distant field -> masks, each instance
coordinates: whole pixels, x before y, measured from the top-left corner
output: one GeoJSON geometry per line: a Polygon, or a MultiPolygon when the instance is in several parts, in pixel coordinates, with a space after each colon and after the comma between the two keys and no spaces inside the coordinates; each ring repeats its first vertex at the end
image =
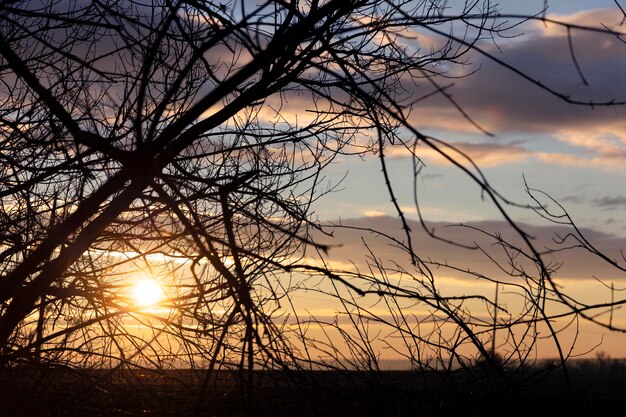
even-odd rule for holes
{"type": "Polygon", "coordinates": [[[561,369],[536,373],[539,368],[524,370],[524,375],[508,375],[511,383],[504,383],[500,377],[477,370],[473,376],[461,372],[449,374],[434,372],[385,371],[380,373],[348,371],[344,372],[299,372],[257,371],[254,375],[254,392],[252,400],[242,392],[241,375],[233,371],[218,371],[205,381],[203,371],[173,370],[159,373],[147,371],[78,371],[62,368],[16,367],[2,371],[0,382],[0,417],[147,416],[250,416],[250,407],[257,416],[523,416],[548,412],[561,416],[588,416],[621,415],[626,408],[626,367],[622,361],[597,362],[578,361],[569,368],[572,393],[568,391],[561,369]]]}

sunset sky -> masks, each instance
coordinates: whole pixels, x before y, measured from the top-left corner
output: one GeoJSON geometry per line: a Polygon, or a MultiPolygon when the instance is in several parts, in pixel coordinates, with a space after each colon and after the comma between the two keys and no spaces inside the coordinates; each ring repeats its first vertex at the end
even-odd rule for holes
{"type": "MultiPolygon", "coordinates": [[[[626,249],[626,189],[624,185],[626,154],[626,106],[593,108],[566,103],[472,49],[464,66],[444,64],[440,69],[449,77],[437,80],[475,123],[493,135],[488,135],[471,124],[442,95],[432,94],[433,86],[425,80],[409,92],[414,97],[426,96],[408,116],[412,126],[423,134],[443,140],[471,157],[497,191],[509,200],[523,206],[534,203],[524,186],[539,190],[534,194],[557,215],[560,209],[550,196],[565,208],[589,242],[625,266],[620,251],[626,249]]],[[[572,30],[571,41],[584,81],[578,71],[571,55],[566,28],[536,20],[517,25],[493,41],[485,38],[476,46],[553,90],[578,101],[626,101],[626,44],[611,35],[572,30]]],[[[428,225],[444,238],[470,245],[477,242],[495,259],[503,255],[477,232],[447,225],[460,223],[501,235],[518,245],[523,243],[476,184],[424,145],[415,150],[424,165],[417,180],[419,208],[428,225]]],[[[334,189],[313,204],[313,217],[325,224],[338,224],[378,230],[403,241],[402,225],[387,189],[378,156],[370,154],[364,157],[341,155],[323,171],[322,188],[334,189]]],[[[428,238],[422,230],[413,195],[413,161],[403,146],[385,148],[387,165],[394,192],[410,226],[415,252],[423,259],[434,259],[508,282],[512,282],[480,251],[451,246],[428,238]]],[[[616,299],[622,299],[626,286],[626,273],[579,249],[547,255],[544,260],[551,265],[562,264],[553,277],[562,290],[580,303],[594,304],[611,301],[610,285],[614,285],[616,299]]],[[[370,254],[385,264],[392,279],[401,279],[392,271],[396,265],[410,269],[407,256],[371,233],[336,229],[333,236],[318,236],[320,242],[332,246],[325,261],[336,270],[368,271],[370,254]]],[[[318,322],[337,323],[348,333],[351,325],[342,303],[332,297],[334,281],[317,275],[292,292],[291,306],[282,305],[276,320],[295,326],[294,314],[318,322]]],[[[626,335],[608,332],[596,325],[555,320],[554,327],[567,329],[559,335],[568,356],[585,356],[601,350],[615,357],[626,357],[626,335]]],[[[551,1],[546,18],[592,27],[606,26],[626,33],[614,1],[555,1],[551,1]]],[[[494,284],[458,270],[436,269],[437,289],[443,296],[494,296],[494,284]]],[[[305,124],[313,113],[304,111],[314,105],[306,94],[292,93],[270,97],[259,113],[261,118],[305,124]]],[[[572,230],[546,221],[532,210],[508,206],[506,211],[532,236],[537,250],[560,249],[553,239],[572,230]]],[[[355,297],[353,308],[368,309],[368,314],[390,321],[398,309],[425,323],[418,330],[428,332],[430,310],[414,300],[402,300],[392,309],[375,296],[355,297]]],[[[382,360],[399,359],[399,334],[372,323],[372,347],[382,360]]],[[[541,15],[544,1],[500,1],[500,14],[541,15]]],[[[500,295],[500,303],[514,315],[523,312],[528,299],[506,289],[500,295]]],[[[414,33],[418,47],[428,50],[439,47],[443,39],[425,29],[414,33]]],[[[555,344],[543,332],[535,355],[540,358],[556,358],[555,344]]],[[[339,335],[330,336],[315,324],[308,328],[310,338],[345,345],[339,335]]],[[[491,318],[483,305],[467,303],[462,307],[470,309],[473,317],[490,324],[491,318]]],[[[626,313],[619,309],[611,312],[611,323],[626,328],[626,313]]],[[[344,301],[354,296],[339,285],[344,301]]],[[[549,314],[555,314],[561,307],[548,303],[549,314]]],[[[450,13],[464,1],[449,1],[450,13]]],[[[152,292],[148,287],[139,286],[138,294],[152,292]]],[[[320,261],[307,252],[306,262],[320,261]]],[[[144,307],[150,303],[139,297],[136,302],[144,307]]],[[[356,285],[366,289],[368,284],[355,280],[356,285]]],[[[520,20],[512,17],[507,19],[512,26],[520,20]]],[[[154,290],[156,300],[164,295],[154,290]]],[[[402,283],[411,288],[411,279],[402,283]]],[[[601,318],[608,321],[606,310],[601,318]]]]}
{"type": "MultiPolygon", "coordinates": [[[[489,137],[471,125],[440,96],[425,100],[410,115],[415,127],[422,132],[447,141],[472,157],[492,184],[505,196],[520,204],[532,203],[524,189],[524,178],[529,186],[547,193],[564,206],[592,243],[619,259],[619,249],[626,249],[626,190],[624,179],[626,172],[626,107],[595,108],[569,105],[474,52],[466,72],[480,68],[475,75],[443,82],[455,84],[449,91],[472,119],[494,135],[489,137]]],[[[572,43],[579,65],[588,85],[584,85],[569,53],[566,29],[533,20],[510,31],[518,37],[480,43],[480,47],[552,88],[580,100],[626,100],[626,45],[613,37],[586,32],[572,31],[572,43]]],[[[319,220],[338,221],[381,229],[401,236],[400,224],[384,183],[379,159],[372,157],[364,159],[341,157],[326,173],[331,184],[346,176],[336,192],[320,200],[314,208],[319,220]]],[[[490,230],[507,230],[502,217],[465,176],[424,148],[420,154],[425,166],[418,181],[420,206],[425,219],[442,228],[444,224],[461,222],[482,225],[490,230]]],[[[608,301],[609,293],[594,277],[615,283],[616,288],[626,286],[626,275],[576,251],[558,258],[565,264],[555,277],[575,295],[608,301]]],[[[623,17],[612,1],[557,1],[550,1],[547,17],[578,24],[626,30],[626,25],[620,26],[623,17]]],[[[413,199],[413,164],[405,152],[389,149],[387,161],[400,205],[410,221],[418,221],[413,199]]],[[[607,333],[595,327],[583,325],[578,354],[598,343],[613,356],[626,356],[626,336],[607,333]]],[[[549,247],[555,229],[531,211],[510,208],[511,213],[531,230],[539,247],[549,247]]],[[[500,1],[501,13],[541,13],[543,1],[500,1]]],[[[441,247],[445,258],[474,266],[482,262],[476,255],[463,253],[455,249],[441,247]]],[[[331,252],[331,258],[351,258],[350,245],[358,245],[358,235],[345,234],[342,248],[331,252]]],[[[418,238],[419,245],[435,252],[438,246],[418,238]]],[[[474,282],[461,279],[454,285],[471,287],[474,282]]],[[[430,85],[424,84],[418,95],[428,94],[430,85]]],[[[431,34],[424,33],[424,42],[435,41],[431,34]]],[[[386,256],[385,246],[373,246],[386,256]]]]}
{"type": "MultiPolygon", "coordinates": [[[[477,360],[489,358],[495,323],[500,326],[495,346],[506,360],[588,356],[600,351],[626,359],[626,335],[605,328],[626,329],[626,146],[626,14],[614,0],[552,0],[517,1],[458,0],[435,2],[449,7],[442,15],[428,1],[385,4],[375,1],[352,9],[335,0],[317,10],[307,1],[297,3],[306,17],[290,20],[297,13],[281,2],[205,2],[206,10],[138,2],[134,12],[148,23],[136,27],[134,18],[83,46],[81,31],[69,36],[64,25],[51,29],[63,44],[49,56],[83,52],[95,63],[82,69],[95,77],[72,77],[40,57],[25,34],[12,39],[35,69],[25,75],[11,49],[0,50],[7,74],[16,73],[16,87],[6,83],[6,117],[25,118],[6,132],[32,141],[7,150],[23,153],[24,163],[8,156],[4,208],[8,238],[0,245],[25,251],[24,258],[3,258],[7,271],[5,304],[16,310],[0,311],[0,340],[17,331],[20,315],[40,347],[47,309],[77,328],[75,341],[82,344],[80,319],[114,309],[112,322],[130,329],[125,347],[109,332],[121,355],[155,345],[155,358],[174,346],[191,365],[213,355],[205,345],[187,350],[187,335],[223,343],[210,332],[222,328],[237,347],[244,329],[251,358],[254,345],[284,339],[300,354],[338,364],[359,356],[355,346],[362,342],[365,360],[477,360]],[[93,147],[90,130],[82,131],[62,109],[84,94],[84,115],[104,141],[92,149],[103,157],[86,160],[62,147],[54,119],[31,122],[21,78],[35,85],[33,105],[47,106],[48,83],[60,90],[56,106],[77,146],[93,147]],[[30,232],[30,194],[21,195],[23,186],[35,186],[43,238],[30,232]],[[45,164],[70,161],[48,169],[61,179],[49,184],[30,148],[41,143],[45,164]],[[47,302],[46,288],[59,292],[59,311],[36,304],[47,302]],[[22,133],[20,123],[33,124],[33,137],[22,133]],[[471,7],[471,14],[459,19],[463,5],[471,7]],[[292,36],[285,53],[280,36],[292,36]],[[474,181],[483,175],[491,188],[474,181]],[[433,143],[452,155],[446,159],[433,143]]],[[[98,3],[78,1],[79,11],[106,18],[98,3]]],[[[29,10],[23,21],[48,31],[48,10],[37,20],[29,10]]],[[[63,336],[52,319],[50,340],[63,336]]]]}

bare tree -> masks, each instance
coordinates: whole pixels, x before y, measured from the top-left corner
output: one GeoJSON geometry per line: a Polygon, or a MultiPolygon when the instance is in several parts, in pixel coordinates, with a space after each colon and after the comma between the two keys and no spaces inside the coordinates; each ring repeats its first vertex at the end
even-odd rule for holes
{"type": "MultiPolygon", "coordinates": [[[[357,366],[378,367],[367,322],[382,323],[403,340],[404,354],[418,368],[468,368],[477,354],[506,381],[502,364],[524,364],[536,341],[539,327],[545,326],[559,348],[562,363],[568,356],[550,322],[555,316],[545,308],[549,300],[567,308],[561,315],[591,320],[613,330],[616,324],[599,320],[593,311],[623,305],[622,298],[600,305],[584,306],[560,291],[551,278],[553,269],[525,231],[506,213],[509,203],[491,185],[469,158],[444,141],[424,135],[409,121],[412,107],[425,97],[412,94],[422,82],[447,99],[471,124],[477,125],[438,81],[445,65],[462,66],[469,50],[481,54],[572,105],[617,106],[621,101],[587,102],[551,88],[482,49],[480,40],[508,34],[521,20],[547,20],[540,16],[502,16],[491,1],[469,1],[451,12],[444,1],[380,1],[362,0],[228,2],[103,0],[90,2],[0,2],[0,101],[1,147],[0,364],[41,360],[93,367],[186,367],[239,369],[252,408],[254,367],[277,369],[357,366]],[[441,296],[434,268],[464,270],[462,265],[422,258],[387,173],[385,151],[392,146],[404,147],[415,159],[415,178],[419,176],[420,157],[418,144],[431,148],[475,181],[518,235],[509,241],[490,231],[476,231],[496,242],[507,258],[494,260],[507,279],[488,276],[479,271],[464,271],[515,292],[523,302],[522,311],[511,315],[497,300],[485,295],[441,296]],[[369,270],[332,268],[324,262],[333,228],[314,219],[311,206],[331,190],[323,171],[338,156],[360,156],[377,155],[404,234],[373,232],[391,242],[406,262],[387,263],[371,251],[369,270]],[[336,297],[352,327],[314,317],[314,325],[341,333],[324,340],[306,331],[310,318],[280,316],[291,303],[290,294],[305,289],[336,297]],[[167,283],[161,310],[143,308],[130,302],[129,275],[147,270],[167,283]],[[497,359],[493,346],[495,330],[505,335],[509,356],[497,359]],[[427,51],[416,46],[415,37],[424,31],[440,41],[427,51]],[[390,313],[383,318],[367,308],[370,296],[390,313]],[[407,317],[407,305],[427,307],[427,317],[407,317]],[[473,304],[481,304],[491,317],[473,314],[473,304]],[[319,257],[319,265],[307,261],[311,253],[319,257]],[[328,286],[312,285],[313,280],[323,280],[328,286]]],[[[536,191],[528,189],[537,213],[575,228],[568,239],[602,257],[565,214],[549,212],[536,191]]],[[[555,22],[569,30],[593,30],[620,37],[622,33],[555,22]]],[[[433,239],[440,238],[421,222],[433,239]]],[[[473,246],[490,256],[485,246],[473,246]]]]}

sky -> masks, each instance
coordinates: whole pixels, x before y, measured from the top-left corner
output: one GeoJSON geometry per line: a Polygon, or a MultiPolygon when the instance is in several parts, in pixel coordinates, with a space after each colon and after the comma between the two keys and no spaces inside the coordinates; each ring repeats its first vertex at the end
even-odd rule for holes
{"type": "MultiPolygon", "coordinates": [[[[494,136],[486,135],[470,124],[440,96],[420,102],[411,115],[412,124],[421,132],[444,140],[470,155],[480,167],[489,182],[507,198],[522,205],[534,203],[525,189],[525,184],[550,196],[566,210],[592,244],[615,259],[621,259],[620,250],[626,249],[626,186],[626,106],[602,108],[568,104],[477,53],[470,53],[468,66],[460,70],[477,73],[456,80],[449,91],[471,118],[494,136]]],[[[482,49],[553,89],[581,101],[626,101],[626,44],[613,36],[572,30],[571,41],[582,76],[577,70],[570,52],[566,29],[532,20],[513,29],[510,33],[518,36],[478,43],[482,49]]],[[[504,233],[511,232],[501,215],[466,176],[424,147],[416,152],[425,164],[417,181],[420,210],[425,219],[440,230],[460,240],[472,238],[462,230],[449,231],[444,225],[461,222],[504,233]]],[[[338,160],[326,173],[329,183],[338,184],[336,192],[318,201],[314,209],[319,220],[376,228],[402,238],[401,225],[384,183],[379,160],[375,157],[361,159],[345,157],[338,160]]],[[[615,283],[616,288],[626,287],[626,274],[581,251],[554,254],[554,261],[564,263],[554,276],[571,294],[590,302],[610,298],[610,291],[595,279],[615,283]]],[[[421,235],[413,194],[413,163],[405,152],[388,149],[387,162],[395,193],[413,231],[419,250],[471,267],[489,267],[481,256],[433,243],[421,235]]],[[[598,27],[603,25],[626,32],[623,16],[612,1],[557,1],[549,1],[546,17],[577,24],[598,27]]],[[[581,324],[581,336],[573,352],[584,356],[594,345],[613,356],[626,357],[626,337],[588,324],[581,324]]],[[[555,247],[554,233],[567,234],[566,229],[558,229],[531,210],[509,207],[510,214],[536,237],[535,243],[542,248],[555,247]]],[[[340,248],[330,252],[330,259],[360,261],[356,259],[362,235],[344,233],[340,248]]],[[[544,1],[500,1],[501,14],[541,14],[544,1]]],[[[472,292],[476,280],[447,274],[458,293],[472,292]]],[[[387,244],[369,238],[368,243],[383,259],[396,259],[387,244]]],[[[560,210],[555,202],[537,192],[536,196],[556,212],[560,210]]],[[[626,325],[626,316],[617,314],[615,319],[626,325]]],[[[555,355],[548,347],[540,356],[555,355]]],[[[424,33],[424,42],[432,40],[424,33]]]]}
{"type": "MultiPolygon", "coordinates": [[[[457,80],[451,90],[454,97],[469,115],[483,127],[493,133],[494,137],[484,135],[468,123],[440,97],[425,102],[412,113],[413,124],[423,132],[449,141],[472,156],[501,192],[524,202],[523,175],[531,186],[543,190],[564,204],[579,223],[589,227],[626,236],[626,217],[618,214],[626,202],[626,193],[619,189],[624,172],[623,162],[626,158],[626,115],[622,108],[595,109],[567,104],[481,57],[472,57],[473,68],[481,67],[477,74],[457,80]]],[[[500,46],[503,51],[497,55],[513,65],[536,76],[544,83],[580,99],[615,100],[626,97],[624,44],[616,40],[593,34],[573,35],[577,57],[589,86],[582,85],[568,51],[566,32],[550,25],[545,29],[541,23],[528,23],[518,32],[525,34],[500,46]]],[[[424,210],[432,213],[431,220],[450,220],[449,216],[462,216],[463,221],[491,218],[492,213],[486,213],[479,200],[469,200],[476,193],[455,177],[453,171],[425,149],[423,153],[425,165],[423,183],[424,191],[432,201],[425,197],[424,210]],[[464,201],[462,211],[458,206],[452,196],[463,197],[464,201]],[[447,193],[435,192],[444,188],[447,193]]],[[[379,161],[373,160],[361,161],[345,158],[334,169],[338,175],[348,171],[348,176],[342,187],[344,191],[332,200],[347,199],[338,209],[334,201],[329,214],[318,208],[321,218],[336,213],[344,217],[382,213],[394,215],[383,187],[363,187],[362,184],[382,183],[379,161]]],[[[575,12],[565,18],[579,23],[620,22],[619,15],[614,9],[590,9],[591,4],[611,6],[612,2],[556,2],[548,10],[549,17],[554,6],[556,13],[575,12]],[[573,3],[579,4],[579,9],[572,9],[573,3]]],[[[412,176],[412,165],[407,158],[398,157],[391,161],[399,188],[405,182],[408,190],[399,194],[410,197],[402,202],[409,207],[412,202],[411,182],[403,179],[412,176]]],[[[527,3],[529,8],[520,12],[534,10],[529,4],[542,2],[501,2],[503,14],[508,4],[527,3]]]]}
{"type": "MultiPolygon", "coordinates": [[[[422,133],[443,140],[472,157],[491,185],[507,199],[523,207],[535,203],[533,196],[559,216],[566,210],[587,240],[612,259],[623,259],[620,251],[626,249],[626,190],[623,186],[626,167],[626,107],[593,107],[568,104],[476,51],[467,53],[467,65],[445,67],[452,79],[439,79],[442,85],[454,84],[446,90],[483,131],[470,123],[439,94],[417,103],[409,117],[412,126],[422,133]],[[525,187],[537,190],[530,196],[525,187]]],[[[414,162],[402,147],[388,147],[386,163],[396,198],[406,218],[415,252],[424,260],[438,260],[442,265],[433,266],[437,290],[441,296],[494,296],[495,284],[468,273],[467,269],[515,284],[492,261],[507,265],[507,253],[476,229],[504,236],[507,240],[523,246],[518,234],[470,178],[423,145],[415,150],[422,163],[420,174],[414,182],[414,162]],[[480,250],[451,246],[428,237],[423,231],[414,198],[415,185],[420,211],[429,228],[444,238],[471,246],[480,245],[480,250]]],[[[324,224],[344,224],[355,228],[334,230],[334,236],[318,236],[320,242],[332,245],[324,260],[334,269],[371,272],[372,256],[386,268],[389,279],[411,289],[421,277],[400,274],[397,270],[413,271],[407,255],[378,235],[360,230],[373,228],[403,242],[406,237],[381,172],[381,163],[377,155],[360,157],[340,156],[324,170],[324,185],[334,190],[313,203],[312,216],[324,224]]],[[[565,28],[535,20],[523,23],[498,38],[481,40],[477,45],[480,49],[555,91],[580,101],[626,101],[626,44],[610,35],[572,30],[571,42],[580,71],[575,66],[565,28]]],[[[292,287],[290,306],[283,305],[277,320],[290,327],[297,324],[290,308],[302,319],[313,318],[318,325],[307,324],[308,335],[323,345],[325,338],[335,344],[343,338],[332,330],[354,331],[350,315],[344,313],[367,310],[367,314],[391,322],[404,313],[411,317],[407,326],[418,332],[439,332],[454,341],[453,326],[439,328],[427,308],[411,299],[396,298],[399,304],[387,306],[376,296],[355,296],[326,278],[317,276],[292,287]],[[350,304],[341,303],[331,295],[337,290],[350,304]]],[[[626,274],[581,249],[554,252],[544,257],[549,266],[561,266],[553,272],[554,284],[581,303],[592,304],[610,301],[612,284],[617,298],[626,292],[626,274]]],[[[561,319],[553,321],[568,356],[590,356],[601,350],[613,357],[626,357],[626,336],[583,321],[576,323],[561,319]]],[[[550,0],[545,17],[578,25],[605,26],[626,32],[622,17],[613,0],[589,1],[550,0]]],[[[534,210],[508,205],[505,210],[533,239],[534,244],[540,251],[557,250],[575,243],[570,239],[560,246],[554,239],[569,234],[573,229],[546,221],[534,210]]],[[[373,322],[364,323],[374,353],[384,361],[402,358],[402,341],[398,333],[373,322]]],[[[297,117],[301,124],[309,117],[302,96],[289,96],[273,108],[261,109],[261,117],[285,117],[297,117]]],[[[542,15],[544,0],[522,1],[499,1],[500,14],[542,15]]],[[[512,316],[523,314],[528,300],[509,288],[499,293],[500,302],[512,316]]],[[[548,329],[539,325],[535,357],[556,358],[556,346],[546,336],[548,329]]],[[[476,319],[491,323],[485,304],[468,302],[464,305],[476,319]]],[[[626,311],[618,310],[599,316],[602,320],[626,328],[626,311]]],[[[431,32],[416,32],[418,44],[426,50],[442,41],[431,32]]],[[[433,86],[425,82],[410,87],[414,98],[430,94],[433,86]]],[[[547,302],[550,314],[562,311],[557,302],[547,302]]],[[[498,349],[505,350],[510,339],[500,336],[498,349]]],[[[447,1],[451,13],[465,1],[447,1]]],[[[355,278],[353,284],[368,289],[368,283],[355,278]]],[[[315,263],[316,257],[307,252],[304,261],[315,263]]],[[[534,266],[521,262],[526,269],[534,266]]]]}
{"type": "MultiPolygon", "coordinates": [[[[533,196],[559,216],[567,211],[589,243],[625,266],[621,251],[626,249],[626,189],[623,185],[626,172],[626,107],[590,107],[569,104],[476,51],[468,52],[466,66],[446,67],[452,79],[439,80],[460,106],[484,131],[473,125],[440,95],[433,95],[415,105],[409,117],[412,126],[424,134],[446,141],[472,158],[493,187],[511,201],[521,206],[534,205],[533,196]],[[530,196],[525,187],[537,190],[530,196]]],[[[520,246],[524,243],[480,189],[469,177],[423,145],[415,149],[423,167],[414,182],[414,162],[401,147],[387,147],[386,162],[393,190],[408,224],[415,252],[424,260],[437,259],[443,264],[433,268],[439,294],[452,297],[471,295],[493,297],[495,284],[466,271],[477,271],[514,284],[492,261],[508,262],[502,246],[494,246],[478,229],[501,235],[520,246]],[[443,238],[472,246],[480,245],[481,250],[452,246],[428,237],[423,231],[414,198],[415,186],[420,211],[429,228],[443,238]]],[[[553,90],[580,101],[626,101],[626,43],[611,35],[571,30],[571,43],[576,59],[574,63],[566,28],[534,20],[516,26],[500,38],[480,40],[478,48],[553,90]]],[[[362,157],[340,156],[324,170],[324,184],[335,189],[312,205],[313,217],[325,224],[344,224],[355,228],[335,230],[334,236],[318,236],[320,242],[332,245],[325,260],[336,269],[370,271],[373,256],[387,268],[388,279],[405,283],[420,277],[398,274],[398,269],[412,270],[407,255],[378,235],[358,230],[376,229],[402,242],[406,237],[381,172],[381,163],[376,154],[362,157]]],[[[342,310],[367,309],[370,314],[392,322],[401,312],[411,316],[410,327],[437,332],[436,324],[426,308],[410,299],[386,307],[377,296],[356,297],[347,307],[333,299],[333,282],[325,277],[314,277],[293,291],[292,308],[302,317],[309,315],[318,321],[351,325],[342,310]]],[[[580,249],[550,253],[544,257],[549,266],[561,265],[553,274],[555,285],[581,303],[593,304],[610,301],[612,284],[617,298],[626,292],[626,273],[580,249]]],[[[614,357],[626,357],[626,336],[583,321],[578,323],[554,320],[569,356],[589,356],[599,349],[614,357]]],[[[552,0],[545,12],[546,17],[579,25],[606,26],[626,33],[626,25],[613,0],[552,0]]],[[[542,251],[562,249],[555,237],[568,235],[573,229],[546,221],[533,209],[506,206],[507,213],[531,236],[536,247],[542,251]]],[[[370,323],[373,349],[381,359],[399,359],[397,335],[370,323]]],[[[543,15],[544,0],[507,0],[499,2],[500,14],[543,15]]],[[[525,299],[506,289],[499,294],[502,305],[514,316],[525,309],[525,299]]],[[[280,103],[281,118],[300,113],[300,121],[307,118],[296,98],[280,103]]],[[[538,336],[537,358],[556,357],[554,344],[538,336]]],[[[417,43],[427,50],[441,41],[433,33],[417,31],[417,43]]],[[[618,309],[599,318],[626,329],[626,312],[618,309]]],[[[481,303],[466,303],[475,317],[490,322],[489,313],[481,303]]],[[[414,97],[429,95],[433,87],[425,82],[410,87],[414,97]]],[[[327,333],[312,325],[309,333],[322,343],[327,333]]],[[[287,325],[296,324],[289,310],[278,318],[287,325]]],[[[135,292],[161,294],[141,284],[135,292]]],[[[447,1],[451,13],[465,1],[447,1]]],[[[263,109],[261,115],[275,116],[276,109],[263,109]]],[[[550,313],[560,311],[557,303],[549,302],[550,313]]],[[[141,298],[135,301],[140,305],[152,302],[141,298]]],[[[340,289],[341,294],[350,300],[349,293],[340,289]]],[[[368,282],[356,282],[365,289],[368,282]]],[[[564,246],[576,243],[569,238],[564,246]]]]}

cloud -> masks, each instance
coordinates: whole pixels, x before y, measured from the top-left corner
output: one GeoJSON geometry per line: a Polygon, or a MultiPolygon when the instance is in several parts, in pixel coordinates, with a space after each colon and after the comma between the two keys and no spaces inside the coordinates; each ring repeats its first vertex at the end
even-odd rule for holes
{"type": "MultiPolygon", "coordinates": [[[[465,56],[474,64],[465,68],[465,74],[479,67],[478,72],[466,77],[437,80],[443,85],[453,84],[447,91],[477,123],[499,136],[494,140],[481,139],[479,143],[466,140],[453,143],[457,148],[468,155],[481,167],[534,162],[608,170],[619,170],[626,167],[626,107],[594,107],[570,105],[520,77],[511,71],[474,51],[465,56]],[[546,150],[545,145],[533,139],[546,134],[565,146],[546,150]],[[523,134],[532,140],[513,143],[502,141],[502,135],[523,134]]],[[[478,43],[481,48],[546,85],[575,99],[601,101],[626,99],[626,45],[611,35],[572,30],[571,37],[577,60],[590,86],[583,85],[570,53],[567,31],[559,25],[531,22],[523,26],[527,34],[511,40],[501,40],[499,45],[478,43]]],[[[287,123],[299,128],[319,122],[316,111],[334,111],[326,100],[315,100],[310,92],[291,90],[279,95],[270,96],[253,116],[266,123],[287,123]]],[[[416,104],[410,118],[413,125],[421,130],[438,129],[466,133],[478,131],[439,93],[416,104]]],[[[551,18],[574,24],[601,27],[602,23],[618,29],[619,18],[613,9],[602,9],[561,16],[552,15],[551,18]]],[[[367,148],[371,140],[367,126],[357,118],[326,120],[333,128],[340,130],[353,125],[363,128],[351,141],[355,146],[344,150],[356,153],[367,148]]],[[[402,90],[416,99],[432,92],[431,84],[422,79],[405,77],[402,90]]],[[[425,51],[438,48],[443,38],[416,32],[411,35],[416,48],[420,47],[425,51]]],[[[421,146],[417,155],[432,164],[445,164],[446,160],[432,150],[421,146]]],[[[389,157],[405,157],[409,152],[399,148],[390,148],[385,151],[389,157]]],[[[327,92],[340,102],[350,100],[338,87],[327,92]]],[[[448,67],[448,77],[461,74],[452,67],[448,67]]],[[[226,61],[220,57],[228,52],[216,51],[220,61],[226,61]]]]}
{"type": "MultiPolygon", "coordinates": [[[[442,94],[437,94],[416,104],[410,117],[412,124],[420,130],[427,132],[433,129],[462,134],[463,140],[449,142],[483,168],[510,164],[535,163],[609,171],[622,170],[626,165],[626,106],[607,107],[599,106],[592,107],[569,104],[497,63],[473,51],[468,54],[468,60],[475,64],[466,68],[466,74],[479,67],[475,74],[453,80],[438,78],[441,85],[452,85],[447,91],[454,99],[480,126],[497,135],[492,139],[482,136],[477,140],[468,140],[468,133],[481,133],[460,114],[442,94]],[[509,135],[516,137],[524,135],[524,141],[511,142],[509,135]]],[[[571,38],[576,58],[589,85],[584,85],[575,65],[570,51],[567,30],[560,25],[530,22],[528,34],[512,40],[503,40],[499,46],[479,44],[484,50],[541,83],[580,101],[626,101],[626,45],[613,35],[572,29],[571,38]]],[[[582,12],[566,16],[549,16],[554,19],[574,24],[601,28],[605,25],[619,29],[620,18],[613,9],[582,12]]],[[[416,99],[432,92],[428,83],[405,80],[403,85],[416,99]]],[[[417,149],[417,155],[428,163],[441,165],[449,163],[434,150],[423,146],[417,149]]],[[[411,154],[405,149],[398,147],[385,150],[388,157],[405,157],[411,154]]]]}
{"type": "Polygon", "coordinates": [[[385,216],[386,214],[385,212],[377,210],[367,210],[363,212],[363,215],[366,217],[372,217],[385,216]]]}
{"type": "MultiPolygon", "coordinates": [[[[458,102],[479,124],[496,133],[540,131],[574,131],[580,127],[617,126],[626,129],[624,118],[626,111],[621,108],[597,108],[569,105],[492,60],[473,52],[469,58],[479,69],[476,74],[455,80],[455,85],[448,90],[458,102]]],[[[580,67],[590,86],[585,86],[576,70],[568,45],[567,31],[553,24],[541,29],[536,28],[529,34],[497,46],[483,45],[485,51],[547,86],[568,95],[573,99],[584,101],[626,100],[626,45],[612,35],[572,30],[572,42],[580,67]]],[[[431,100],[426,100],[417,106],[414,116],[417,122],[440,128],[456,128],[462,125],[468,125],[451,107],[444,97],[439,95],[431,100]]],[[[590,11],[567,17],[555,17],[562,20],[601,27],[599,22],[606,21],[606,11],[590,11]]]]}
{"type": "MultiPolygon", "coordinates": [[[[506,279],[505,270],[511,271],[511,262],[532,274],[537,274],[537,268],[521,255],[511,258],[507,254],[515,254],[498,243],[491,235],[496,235],[521,248],[525,247],[520,237],[505,221],[468,221],[462,224],[453,226],[444,222],[428,222],[427,227],[442,238],[467,246],[479,246],[481,249],[469,249],[430,238],[418,222],[409,221],[414,252],[424,261],[437,261],[440,265],[430,264],[435,277],[439,276],[476,282],[476,276],[465,271],[471,271],[499,279],[506,279]],[[502,269],[495,264],[494,260],[499,262],[502,269]]],[[[364,255],[364,241],[373,254],[389,266],[396,264],[411,269],[409,256],[399,249],[398,245],[376,231],[406,243],[406,239],[399,219],[388,216],[378,216],[342,220],[342,227],[334,230],[332,242],[327,242],[336,245],[330,250],[329,259],[334,262],[353,263],[363,270],[367,270],[367,259],[364,255]]],[[[570,237],[559,243],[560,239],[567,237],[574,230],[565,226],[551,225],[540,226],[520,223],[521,227],[532,237],[532,242],[536,249],[544,254],[544,263],[555,268],[554,277],[559,279],[592,280],[596,278],[608,280],[626,280],[626,273],[620,271],[583,249],[574,247],[577,242],[570,237]]],[[[610,258],[623,261],[620,251],[626,249],[626,238],[582,227],[584,237],[610,258]]]]}
{"type": "Polygon", "coordinates": [[[622,196],[614,197],[608,196],[592,200],[592,203],[596,206],[604,209],[613,210],[624,207],[626,206],[626,197],[622,196]]]}
{"type": "Polygon", "coordinates": [[[576,195],[568,195],[558,199],[563,203],[567,203],[580,204],[585,202],[586,200],[584,196],[576,195]]]}
{"type": "MultiPolygon", "coordinates": [[[[488,142],[477,143],[465,141],[452,141],[446,142],[455,148],[439,146],[451,158],[469,168],[471,163],[464,156],[469,157],[474,163],[483,168],[514,164],[522,164],[534,162],[544,164],[580,168],[598,169],[606,171],[618,171],[626,168],[626,149],[612,152],[605,149],[601,146],[585,148],[570,153],[566,150],[561,152],[555,151],[543,151],[529,148],[533,141],[510,143],[499,142],[495,139],[488,142]]],[[[447,166],[452,163],[441,153],[423,144],[423,146],[415,148],[415,155],[428,164],[447,166]]],[[[412,156],[412,152],[403,146],[396,146],[385,149],[385,156],[392,158],[404,158],[412,156]]]]}
{"type": "MultiPolygon", "coordinates": [[[[527,162],[533,153],[529,150],[517,144],[488,143],[455,142],[450,144],[457,150],[471,158],[479,167],[490,167],[498,165],[514,163],[522,163],[527,162]]],[[[429,162],[439,165],[444,165],[449,163],[446,158],[438,152],[431,148],[424,146],[417,149],[417,155],[429,162]]],[[[448,154],[454,158],[465,162],[458,152],[450,148],[441,148],[448,154]]]]}
{"type": "Polygon", "coordinates": [[[564,153],[539,152],[535,152],[534,155],[538,160],[547,164],[567,166],[578,168],[584,168],[599,169],[605,171],[616,171],[626,169],[626,156],[620,155],[608,155],[602,154],[580,155],[564,153]]]}
{"type": "MultiPolygon", "coordinates": [[[[621,32],[623,28],[623,15],[618,12],[615,8],[604,8],[602,9],[585,10],[566,15],[562,15],[554,13],[547,14],[549,19],[574,25],[587,26],[603,29],[608,28],[617,32],[621,32]]],[[[546,36],[562,36],[563,26],[555,24],[550,22],[534,21],[533,24],[537,30],[541,32],[546,36]]]]}

